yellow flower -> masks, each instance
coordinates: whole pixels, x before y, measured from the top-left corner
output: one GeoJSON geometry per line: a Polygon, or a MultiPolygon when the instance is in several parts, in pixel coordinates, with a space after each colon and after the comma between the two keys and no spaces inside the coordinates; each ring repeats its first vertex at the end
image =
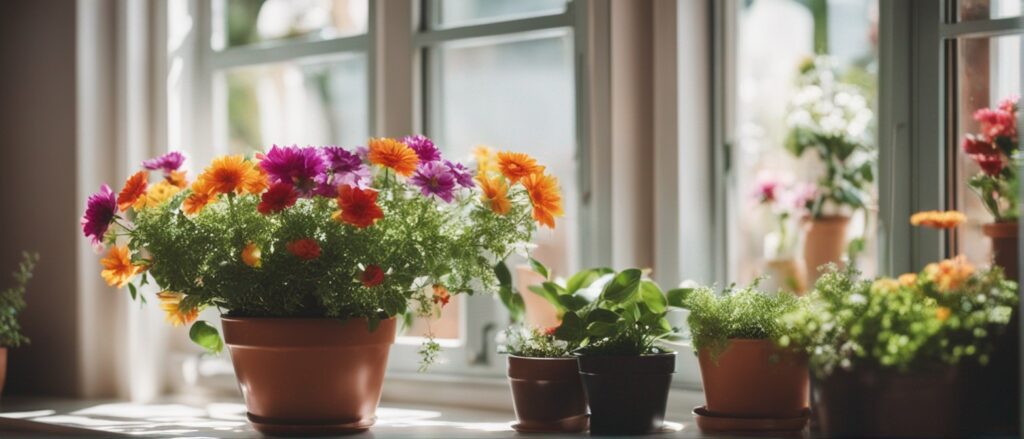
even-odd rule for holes
{"type": "Polygon", "coordinates": [[[899,276],[898,280],[900,285],[908,287],[913,286],[917,283],[917,273],[906,273],[899,276]]]}
{"type": "Polygon", "coordinates": [[[101,273],[101,277],[106,281],[108,285],[123,288],[134,276],[143,271],[144,267],[132,264],[129,250],[126,246],[122,247],[114,245],[107,254],[100,262],[104,268],[101,273]]]}
{"type": "Polygon", "coordinates": [[[165,291],[157,294],[159,300],[161,309],[166,313],[166,320],[173,326],[182,326],[190,323],[194,321],[198,318],[199,311],[196,307],[186,311],[182,310],[180,304],[185,295],[181,293],[165,291]]]}
{"type": "Polygon", "coordinates": [[[941,321],[946,321],[950,317],[952,312],[950,308],[941,306],[936,309],[936,318],[941,321]]]}
{"type": "Polygon", "coordinates": [[[500,215],[506,215],[511,208],[511,204],[507,196],[508,185],[499,177],[495,178],[488,178],[485,174],[481,174],[476,178],[482,191],[481,200],[490,206],[491,210],[500,215]]]}
{"type": "Polygon", "coordinates": [[[485,145],[479,145],[474,148],[473,153],[474,158],[477,164],[477,173],[480,175],[484,175],[498,171],[494,149],[485,145]]]}
{"type": "Polygon", "coordinates": [[[963,213],[953,210],[949,211],[925,211],[916,213],[911,216],[910,221],[912,225],[940,229],[949,229],[954,228],[965,222],[967,218],[963,213]]]}
{"type": "Polygon", "coordinates": [[[533,207],[533,218],[540,224],[554,229],[555,223],[555,217],[560,217],[564,215],[559,187],[556,179],[552,176],[540,173],[536,173],[528,176],[522,180],[522,185],[527,191],[533,207]]]}
{"type": "Polygon", "coordinates": [[[158,207],[167,201],[182,190],[181,189],[165,180],[149,187],[145,194],[137,200],[133,206],[137,210],[147,208],[158,207]]]}
{"type": "Polygon", "coordinates": [[[880,278],[872,283],[870,292],[878,294],[883,293],[891,293],[896,291],[900,288],[900,284],[897,280],[890,278],[880,278]]]}
{"type": "Polygon", "coordinates": [[[973,274],[975,270],[974,266],[969,263],[963,255],[954,258],[941,261],[942,262],[928,264],[925,268],[924,272],[928,280],[934,283],[939,291],[946,293],[956,290],[962,286],[973,274]]]}
{"type": "Polygon", "coordinates": [[[251,242],[246,245],[241,253],[241,259],[248,267],[259,268],[261,265],[261,249],[254,243],[251,242]]]}

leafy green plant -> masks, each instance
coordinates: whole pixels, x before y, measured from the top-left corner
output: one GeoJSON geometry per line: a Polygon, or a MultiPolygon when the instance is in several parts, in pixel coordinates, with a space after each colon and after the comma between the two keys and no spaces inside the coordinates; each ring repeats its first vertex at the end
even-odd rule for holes
{"type": "Polygon", "coordinates": [[[528,327],[523,325],[513,325],[504,332],[505,339],[499,350],[500,352],[522,357],[543,358],[560,358],[568,356],[573,348],[568,342],[556,339],[551,331],[528,327]]]}
{"type": "Polygon", "coordinates": [[[23,252],[17,271],[13,272],[14,285],[0,293],[0,347],[14,348],[31,342],[21,331],[21,327],[18,321],[18,314],[27,306],[24,298],[28,282],[32,278],[35,266],[39,259],[39,255],[35,253],[23,252]]]}
{"type": "Polygon", "coordinates": [[[688,323],[695,351],[707,349],[714,355],[720,354],[727,346],[730,339],[764,339],[775,340],[784,334],[784,328],[780,320],[782,316],[799,308],[805,301],[788,292],[768,293],[757,290],[758,281],[742,289],[731,286],[718,295],[712,288],[704,287],[694,289],[685,294],[681,300],[682,307],[690,310],[688,323]]]}

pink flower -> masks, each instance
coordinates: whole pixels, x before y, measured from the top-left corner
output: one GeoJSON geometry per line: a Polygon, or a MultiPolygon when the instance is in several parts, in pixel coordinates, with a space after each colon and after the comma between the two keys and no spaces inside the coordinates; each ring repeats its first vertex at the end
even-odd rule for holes
{"type": "Polygon", "coordinates": [[[1014,140],[1017,136],[1016,119],[1012,112],[999,109],[994,109],[984,108],[976,111],[973,118],[980,123],[983,134],[993,140],[998,137],[1006,137],[1014,140]]]}
{"type": "Polygon", "coordinates": [[[115,217],[117,209],[117,204],[115,195],[108,185],[104,184],[100,188],[99,192],[90,196],[87,201],[87,208],[81,220],[83,234],[90,239],[95,246],[101,245],[103,239],[110,225],[113,221],[115,217]]]}
{"type": "Polygon", "coordinates": [[[1017,109],[1017,105],[1020,97],[1018,94],[1010,94],[1004,99],[999,103],[999,109],[1006,112],[1011,113],[1016,113],[1017,109]]]}
{"type": "Polygon", "coordinates": [[[789,192],[787,203],[791,208],[799,210],[808,209],[810,204],[818,197],[818,187],[813,183],[801,182],[795,184],[789,192]]]}
{"type": "Polygon", "coordinates": [[[763,172],[759,174],[754,193],[754,197],[757,202],[764,204],[773,203],[778,197],[781,183],[774,174],[763,172]]]}

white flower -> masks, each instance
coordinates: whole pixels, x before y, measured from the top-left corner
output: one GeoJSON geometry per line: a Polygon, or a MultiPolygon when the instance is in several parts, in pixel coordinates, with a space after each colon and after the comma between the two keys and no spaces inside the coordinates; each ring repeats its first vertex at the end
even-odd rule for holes
{"type": "Polygon", "coordinates": [[[863,295],[858,293],[854,293],[849,296],[847,300],[849,304],[859,305],[867,303],[867,298],[863,295]]]}

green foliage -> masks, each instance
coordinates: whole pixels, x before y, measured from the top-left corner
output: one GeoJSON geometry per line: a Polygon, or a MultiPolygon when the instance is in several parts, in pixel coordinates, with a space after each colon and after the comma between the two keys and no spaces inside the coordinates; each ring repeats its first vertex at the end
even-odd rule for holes
{"type": "Polygon", "coordinates": [[[1017,300],[1016,283],[1005,279],[1001,270],[997,268],[972,274],[950,287],[943,288],[942,274],[937,271],[938,264],[932,264],[919,274],[902,275],[900,280],[884,278],[874,281],[861,279],[855,270],[838,271],[833,265],[818,281],[815,290],[809,294],[809,304],[782,317],[784,328],[778,339],[781,345],[801,348],[809,354],[812,371],[819,375],[827,375],[837,368],[890,368],[902,371],[920,370],[935,364],[955,364],[965,361],[987,362],[993,347],[993,336],[1006,328],[1017,300]]]}
{"type": "Polygon", "coordinates": [[[978,195],[986,209],[991,213],[997,222],[1014,221],[1018,218],[1018,199],[1019,185],[1017,177],[1017,163],[1004,167],[997,175],[989,175],[981,171],[968,179],[968,186],[978,195]]]}
{"type": "Polygon", "coordinates": [[[556,339],[554,335],[543,332],[536,328],[531,328],[516,324],[505,331],[505,340],[499,351],[515,356],[539,358],[560,358],[569,356],[572,347],[568,342],[556,339]]]}
{"type": "Polygon", "coordinates": [[[690,330],[695,351],[707,349],[714,355],[720,354],[727,346],[730,339],[766,339],[775,340],[784,334],[784,329],[780,321],[780,317],[801,307],[805,301],[788,292],[766,293],[759,291],[756,283],[744,288],[729,287],[720,294],[707,287],[694,289],[682,301],[682,307],[689,309],[688,325],[690,330]]]}
{"type": "Polygon", "coordinates": [[[201,320],[194,323],[190,329],[189,333],[190,339],[198,345],[203,347],[213,354],[220,353],[223,348],[223,343],[217,329],[211,326],[206,322],[201,320]]]}
{"type": "Polygon", "coordinates": [[[27,284],[32,277],[35,266],[40,256],[36,253],[23,252],[18,268],[12,275],[15,281],[14,286],[0,292],[0,347],[14,348],[26,344],[30,341],[21,331],[21,327],[18,321],[18,314],[26,307],[25,296],[27,284]]]}

